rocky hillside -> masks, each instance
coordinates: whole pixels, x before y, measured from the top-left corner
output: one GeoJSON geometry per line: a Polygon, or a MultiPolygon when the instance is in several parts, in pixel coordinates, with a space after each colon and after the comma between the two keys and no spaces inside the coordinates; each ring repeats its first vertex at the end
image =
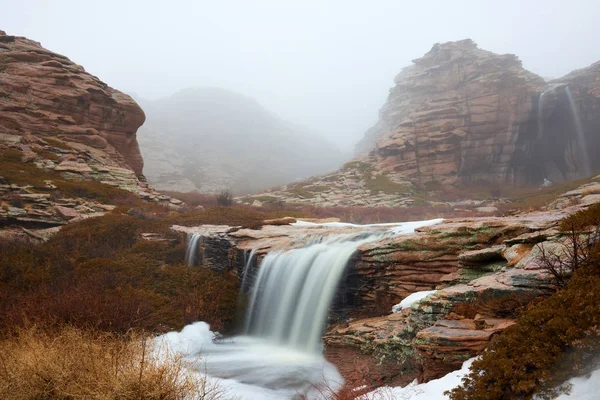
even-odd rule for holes
{"type": "Polygon", "coordinates": [[[137,130],[144,122],[145,114],[132,98],[110,87],[64,56],[46,50],[38,43],[26,38],[11,36],[0,30],[0,226],[16,224],[31,227],[56,226],[78,218],[103,212],[112,207],[115,202],[129,197],[150,199],[166,205],[171,199],[157,193],[145,183],[142,173],[143,163],[136,137],[137,130]]]}
{"type": "Polygon", "coordinates": [[[147,123],[141,128],[140,144],[146,164],[145,174],[150,182],[160,189],[180,191],[196,190],[207,193],[228,189],[238,192],[254,191],[334,170],[342,163],[342,156],[335,147],[317,134],[279,119],[270,113],[254,100],[236,93],[217,88],[196,88],[181,91],[170,97],[150,102],[139,99],[147,114],[147,123]]]}
{"type": "Polygon", "coordinates": [[[378,123],[366,132],[365,137],[357,146],[357,158],[335,173],[271,191],[268,195],[284,201],[333,205],[384,205],[395,206],[412,203],[423,192],[443,186],[513,185],[538,186],[548,181],[556,183],[589,176],[600,167],[600,159],[592,156],[600,150],[600,63],[577,71],[550,83],[523,68],[520,60],[514,55],[500,55],[481,49],[470,39],[436,45],[426,54],[401,71],[382,109],[378,123]],[[303,197],[298,195],[298,186],[302,186],[303,197]]]}

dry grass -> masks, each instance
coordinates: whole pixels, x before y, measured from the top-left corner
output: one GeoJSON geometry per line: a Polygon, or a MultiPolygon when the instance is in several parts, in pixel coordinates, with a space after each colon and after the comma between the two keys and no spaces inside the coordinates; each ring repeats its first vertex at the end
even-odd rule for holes
{"type": "Polygon", "coordinates": [[[129,334],[124,337],[103,333],[93,333],[66,326],[53,334],[39,332],[34,328],[19,331],[16,335],[0,341],[0,393],[3,399],[22,400],[44,399],[95,400],[179,400],[190,399],[215,400],[224,398],[224,390],[216,384],[189,372],[180,357],[172,356],[161,359],[153,355],[148,346],[148,338],[140,334],[129,334]]]}

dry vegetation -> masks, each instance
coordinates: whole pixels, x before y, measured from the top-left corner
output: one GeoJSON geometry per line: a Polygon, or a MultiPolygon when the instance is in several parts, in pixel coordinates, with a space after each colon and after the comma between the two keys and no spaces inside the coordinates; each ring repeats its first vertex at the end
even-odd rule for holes
{"type": "Polygon", "coordinates": [[[20,330],[13,335],[0,341],[0,393],[3,399],[20,400],[46,399],[93,400],[184,400],[188,399],[215,400],[224,398],[224,390],[217,385],[189,372],[181,358],[175,355],[159,358],[150,347],[149,338],[141,334],[131,333],[120,335],[79,330],[72,327],[64,327],[57,331],[49,333],[33,328],[20,330]]]}

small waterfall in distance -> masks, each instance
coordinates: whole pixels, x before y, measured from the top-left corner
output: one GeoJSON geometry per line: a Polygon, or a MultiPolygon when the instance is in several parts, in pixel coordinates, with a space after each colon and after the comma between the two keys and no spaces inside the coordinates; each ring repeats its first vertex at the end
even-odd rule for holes
{"type": "Polygon", "coordinates": [[[565,88],[565,92],[568,99],[570,111],[572,116],[577,137],[577,141],[580,152],[582,157],[581,162],[582,162],[583,172],[586,177],[592,174],[591,164],[590,164],[587,145],[587,141],[585,137],[585,134],[578,111],[571,92],[568,86],[565,88]]]}
{"type": "Polygon", "coordinates": [[[198,252],[199,245],[202,241],[202,235],[195,233],[189,233],[188,236],[188,241],[186,249],[185,260],[186,265],[191,267],[195,265],[198,252]]]}

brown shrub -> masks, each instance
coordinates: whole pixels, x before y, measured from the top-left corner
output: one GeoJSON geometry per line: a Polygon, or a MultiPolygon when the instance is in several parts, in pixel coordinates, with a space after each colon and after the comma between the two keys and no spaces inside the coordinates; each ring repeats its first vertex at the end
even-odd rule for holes
{"type": "Polygon", "coordinates": [[[66,326],[53,334],[44,333],[34,328],[20,331],[15,335],[0,341],[0,391],[4,398],[15,400],[51,399],[94,400],[118,399],[123,400],[133,399],[180,400],[193,398],[197,399],[216,400],[224,397],[224,390],[217,385],[188,372],[181,358],[173,355],[165,359],[156,358],[148,346],[148,336],[130,333],[123,337],[102,333],[83,331],[66,326]]]}
{"type": "Polygon", "coordinates": [[[220,193],[216,195],[216,199],[217,205],[222,206],[228,207],[232,205],[233,203],[233,197],[232,193],[228,190],[221,190],[221,192],[220,193]]]}
{"type": "Polygon", "coordinates": [[[124,332],[134,327],[152,330],[177,329],[188,323],[201,319],[220,329],[228,328],[234,319],[236,306],[237,280],[233,276],[199,268],[188,268],[182,264],[186,245],[175,241],[147,242],[140,239],[140,233],[163,229],[168,240],[177,235],[168,231],[168,223],[161,219],[145,220],[123,214],[110,214],[103,217],[90,219],[66,226],[46,243],[35,246],[18,243],[0,243],[0,331],[31,322],[44,326],[53,326],[65,323],[108,331],[124,332]]]}

